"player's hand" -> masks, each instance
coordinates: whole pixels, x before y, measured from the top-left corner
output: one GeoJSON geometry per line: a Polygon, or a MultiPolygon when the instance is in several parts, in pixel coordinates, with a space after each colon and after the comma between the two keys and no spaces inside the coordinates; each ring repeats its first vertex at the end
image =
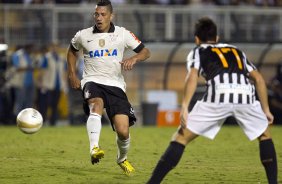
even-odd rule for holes
{"type": "Polygon", "coordinates": [[[186,108],[182,108],[180,114],[180,123],[182,124],[180,124],[182,128],[186,128],[187,126],[188,111],[188,109],[186,108]]]}
{"type": "Polygon", "coordinates": [[[126,71],[128,70],[132,70],[133,66],[137,63],[137,59],[133,57],[131,58],[129,58],[122,61],[119,63],[122,65],[122,69],[126,71]]]}
{"type": "Polygon", "coordinates": [[[81,88],[81,84],[79,78],[78,80],[77,76],[69,76],[70,86],[74,89],[80,89],[81,88]]]}
{"type": "Polygon", "coordinates": [[[266,112],[265,113],[265,114],[268,120],[268,123],[269,125],[273,124],[274,117],[270,111],[266,112]]]}

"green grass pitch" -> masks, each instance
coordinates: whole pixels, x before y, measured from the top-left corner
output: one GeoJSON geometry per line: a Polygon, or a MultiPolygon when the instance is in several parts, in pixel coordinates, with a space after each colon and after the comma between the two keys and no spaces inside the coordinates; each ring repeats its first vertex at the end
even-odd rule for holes
{"type": "MultiPolygon", "coordinates": [[[[131,147],[128,158],[136,168],[136,172],[133,176],[129,177],[122,174],[121,170],[115,162],[116,155],[115,134],[109,126],[103,126],[99,145],[105,150],[105,156],[98,165],[91,165],[89,156],[88,137],[84,126],[79,126],[43,127],[38,133],[31,135],[24,134],[15,126],[0,126],[0,183],[5,184],[84,184],[145,184],[150,175],[153,168],[168,144],[172,134],[177,128],[135,127],[131,127],[131,147]]],[[[168,174],[163,183],[168,184],[248,184],[267,183],[264,169],[260,163],[257,140],[250,142],[238,126],[224,126],[214,141],[201,137],[198,138],[187,147],[181,160],[177,167],[168,174]]],[[[279,180],[282,184],[282,126],[273,126],[271,130],[276,148],[279,171],[279,180]]]]}

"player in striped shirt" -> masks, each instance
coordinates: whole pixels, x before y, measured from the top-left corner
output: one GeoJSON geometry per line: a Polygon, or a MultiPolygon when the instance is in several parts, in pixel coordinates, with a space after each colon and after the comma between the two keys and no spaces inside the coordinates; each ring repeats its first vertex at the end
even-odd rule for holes
{"type": "Polygon", "coordinates": [[[153,172],[147,184],[159,184],[169,171],[177,165],[182,155],[186,145],[200,135],[213,139],[220,129],[227,117],[234,116],[240,126],[250,140],[259,139],[260,158],[265,170],[269,184],[277,184],[277,163],[275,149],[269,130],[269,125],[273,123],[273,116],[269,109],[266,86],[263,78],[253,65],[248,61],[244,53],[232,45],[218,43],[217,30],[216,24],[210,18],[204,17],[199,19],[195,26],[195,43],[198,45],[188,54],[187,61],[188,74],[185,81],[184,98],[182,102],[181,117],[181,124],[166,151],[162,156],[153,172]],[[197,81],[200,74],[205,78],[207,86],[207,91],[202,100],[196,103],[191,112],[188,112],[188,108],[197,86],[197,81]],[[255,100],[255,87],[258,95],[259,101],[255,100]]]}
{"type": "Polygon", "coordinates": [[[104,107],[110,120],[113,128],[116,132],[116,141],[118,149],[117,158],[117,164],[121,167],[125,174],[129,175],[135,170],[127,159],[127,154],[129,149],[130,143],[129,126],[134,124],[136,120],[134,113],[125,93],[126,89],[124,78],[122,74],[122,69],[126,71],[132,69],[136,63],[145,60],[150,57],[150,52],[138,38],[134,34],[122,27],[116,26],[112,23],[113,15],[113,8],[110,0],[100,0],[97,4],[94,14],[95,26],[78,31],[71,41],[67,56],[68,72],[71,87],[75,89],[82,89],[85,103],[86,112],[89,116],[86,124],[90,145],[90,155],[92,164],[99,162],[104,156],[104,150],[100,149],[99,142],[101,127],[101,118],[104,107]],[[81,82],[76,75],[76,62],[78,58],[77,53],[80,49],[83,53],[84,59],[84,69],[81,82]],[[132,49],[136,54],[128,58],[123,58],[125,49],[132,49]]]}

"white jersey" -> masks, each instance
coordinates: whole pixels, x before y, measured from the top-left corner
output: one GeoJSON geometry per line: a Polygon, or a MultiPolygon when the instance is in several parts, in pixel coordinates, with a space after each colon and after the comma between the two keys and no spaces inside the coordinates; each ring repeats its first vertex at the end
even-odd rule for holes
{"type": "Polygon", "coordinates": [[[112,25],[108,33],[100,33],[96,27],[92,27],[78,31],[71,41],[71,48],[77,51],[79,50],[83,50],[84,62],[84,66],[83,77],[81,81],[81,85],[83,89],[84,84],[91,81],[100,84],[119,87],[124,91],[126,90],[126,85],[123,76],[121,72],[121,65],[120,63],[123,59],[123,55],[126,48],[131,49],[138,53],[144,46],[134,34],[122,27],[112,25]]]}

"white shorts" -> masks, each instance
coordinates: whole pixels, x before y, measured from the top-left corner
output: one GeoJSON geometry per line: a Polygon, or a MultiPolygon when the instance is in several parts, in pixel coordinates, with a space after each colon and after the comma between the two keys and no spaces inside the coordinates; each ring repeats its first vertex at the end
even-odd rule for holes
{"type": "Polygon", "coordinates": [[[245,104],[217,104],[209,103],[198,101],[192,110],[188,115],[187,124],[187,128],[197,135],[201,135],[208,138],[214,139],[227,117],[231,116],[235,117],[237,122],[243,130],[246,135],[249,139],[249,140],[253,140],[260,136],[266,129],[268,125],[268,121],[266,116],[262,110],[260,102],[256,101],[255,103],[247,105],[245,104]]]}

